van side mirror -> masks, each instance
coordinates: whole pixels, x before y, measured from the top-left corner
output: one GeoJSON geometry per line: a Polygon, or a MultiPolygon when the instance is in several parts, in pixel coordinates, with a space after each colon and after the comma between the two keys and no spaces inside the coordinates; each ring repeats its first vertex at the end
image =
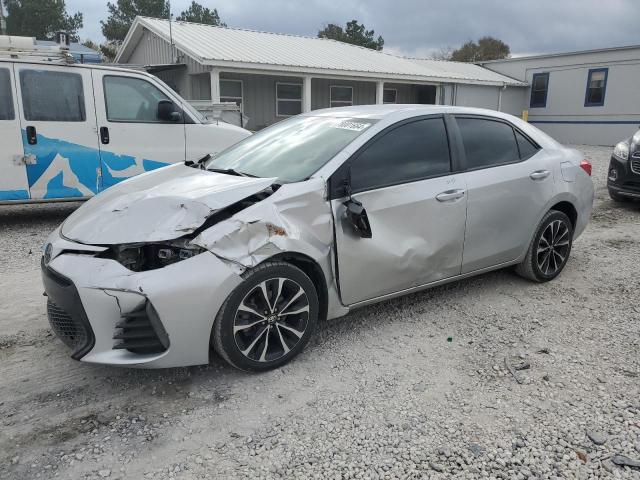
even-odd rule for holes
{"type": "Polygon", "coordinates": [[[355,232],[357,234],[362,238],[372,238],[372,232],[366,211],[361,202],[351,198],[344,203],[346,209],[345,213],[346,219],[351,225],[355,232]]]}
{"type": "Polygon", "coordinates": [[[175,104],[169,100],[159,100],[157,107],[157,118],[162,121],[171,122],[177,122],[181,121],[182,117],[180,113],[177,109],[175,104]]]}

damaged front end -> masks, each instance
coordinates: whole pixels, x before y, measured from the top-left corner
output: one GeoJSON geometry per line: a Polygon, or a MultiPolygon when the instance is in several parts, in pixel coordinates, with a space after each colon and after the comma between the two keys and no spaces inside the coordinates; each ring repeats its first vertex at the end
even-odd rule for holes
{"type": "Polygon", "coordinates": [[[73,357],[87,362],[154,367],[203,364],[208,361],[209,339],[214,319],[222,304],[240,283],[245,270],[275,256],[281,259],[303,259],[304,264],[314,264],[321,272],[325,311],[331,318],[347,313],[340,303],[335,285],[332,265],[333,219],[325,194],[325,182],[319,178],[293,184],[278,185],[271,179],[242,179],[244,195],[239,198],[230,185],[216,196],[209,193],[206,204],[201,197],[188,199],[164,195],[152,201],[152,196],[135,194],[137,200],[148,203],[149,215],[138,214],[139,209],[120,198],[115,198],[116,206],[103,202],[107,210],[81,212],[53,233],[44,270],[66,278],[79,294],[62,309],[66,312],[79,305],[86,313],[86,329],[95,339],[95,345],[87,345],[73,357]],[[169,223],[159,222],[162,210],[168,213],[169,223]],[[94,218],[98,228],[93,230],[90,216],[94,218]],[[97,231],[107,233],[101,242],[97,231]],[[193,214],[190,207],[197,204],[193,214]]]}

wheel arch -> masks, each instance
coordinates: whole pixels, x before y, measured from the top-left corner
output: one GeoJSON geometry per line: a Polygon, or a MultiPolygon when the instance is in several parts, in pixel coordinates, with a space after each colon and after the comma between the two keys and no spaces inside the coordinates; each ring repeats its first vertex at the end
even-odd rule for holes
{"type": "Polygon", "coordinates": [[[323,320],[327,318],[328,306],[328,296],[329,296],[326,277],[320,265],[313,259],[307,255],[297,252],[283,252],[270,257],[265,261],[283,261],[292,265],[303,271],[312,281],[315,287],[318,295],[319,309],[319,320],[323,320]]]}
{"type": "Polygon", "coordinates": [[[578,217],[578,213],[576,207],[569,200],[563,200],[556,203],[548,209],[553,210],[559,211],[563,213],[568,216],[572,224],[572,228],[574,232],[577,224],[578,217]]]}

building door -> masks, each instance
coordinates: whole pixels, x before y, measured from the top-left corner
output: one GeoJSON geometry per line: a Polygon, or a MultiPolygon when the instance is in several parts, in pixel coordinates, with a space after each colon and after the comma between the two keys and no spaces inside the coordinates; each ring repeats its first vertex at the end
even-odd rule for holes
{"type": "Polygon", "coordinates": [[[31,199],[49,199],[93,196],[100,188],[100,164],[90,69],[42,65],[16,64],[14,68],[18,94],[23,147],[25,155],[33,159],[26,167],[31,199]]]}
{"type": "Polygon", "coordinates": [[[4,64],[0,69],[0,146],[0,201],[25,200],[29,198],[29,194],[24,153],[17,110],[13,72],[10,64],[4,64]]]}

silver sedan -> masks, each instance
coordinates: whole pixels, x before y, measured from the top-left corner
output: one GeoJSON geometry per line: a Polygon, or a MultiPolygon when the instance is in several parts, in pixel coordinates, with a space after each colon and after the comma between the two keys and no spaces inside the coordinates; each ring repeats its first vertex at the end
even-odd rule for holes
{"type": "Polygon", "coordinates": [[[168,367],[208,363],[212,349],[236,368],[262,371],[284,364],[304,349],[320,319],[340,317],[356,307],[509,266],[531,281],[546,282],[558,276],[568,261],[573,241],[582,233],[590,217],[594,194],[590,165],[578,151],[565,148],[533,126],[509,115],[487,110],[441,106],[387,105],[326,109],[293,117],[263,130],[215,156],[171,166],[122,182],[88,201],[51,234],[44,248],[42,267],[51,327],[71,350],[73,358],[86,362],[143,367],[168,367]]]}

